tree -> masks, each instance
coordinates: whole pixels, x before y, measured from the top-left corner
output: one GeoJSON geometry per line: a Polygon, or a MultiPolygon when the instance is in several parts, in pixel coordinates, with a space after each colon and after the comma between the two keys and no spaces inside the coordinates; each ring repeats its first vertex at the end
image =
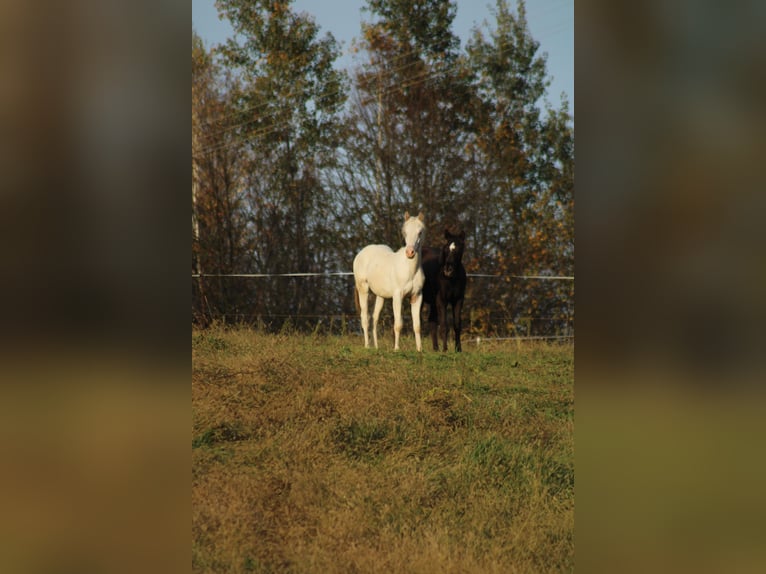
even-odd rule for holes
{"type": "MultiPolygon", "coordinates": [[[[262,273],[326,271],[332,264],[333,243],[328,239],[334,224],[329,194],[321,182],[321,171],[335,160],[334,151],[339,141],[340,115],[345,98],[345,75],[332,67],[339,54],[338,46],[330,33],[319,39],[319,28],[308,15],[291,12],[290,1],[256,0],[218,0],[217,7],[231,22],[235,35],[220,50],[223,60],[239,78],[240,84],[236,95],[236,134],[245,145],[240,151],[246,163],[247,219],[254,238],[253,270],[262,273]]],[[[253,297],[254,312],[268,314],[302,313],[317,301],[305,298],[305,293],[323,289],[324,279],[318,278],[305,283],[260,285],[253,297]]]]}
{"type": "MultiPolygon", "coordinates": [[[[232,131],[228,128],[231,121],[231,103],[229,97],[237,84],[218,64],[194,30],[192,36],[192,270],[196,275],[234,273],[247,264],[249,249],[247,234],[247,224],[243,217],[242,206],[244,199],[242,184],[242,168],[232,131]]],[[[210,317],[226,313],[236,313],[244,303],[244,294],[234,283],[223,281],[210,281],[200,277],[194,282],[193,305],[195,319],[205,324],[210,317]]]]}
{"type": "Polygon", "coordinates": [[[463,166],[464,158],[460,147],[464,144],[468,91],[467,72],[458,53],[459,41],[450,29],[456,12],[454,2],[447,0],[370,0],[366,6],[373,20],[364,24],[360,46],[367,56],[366,61],[354,72],[355,88],[347,121],[348,134],[345,140],[342,168],[337,176],[338,186],[348,200],[343,201],[348,216],[371,225],[371,239],[397,247],[400,243],[399,222],[404,211],[424,210],[430,229],[436,229],[435,222],[461,213],[463,166]]]}
{"type": "MultiPolygon", "coordinates": [[[[236,36],[208,53],[193,33],[193,270],[207,272],[249,272],[264,273],[349,271],[355,253],[368,242],[400,246],[399,228],[404,210],[426,212],[430,245],[438,244],[444,226],[460,221],[467,234],[466,264],[467,270],[502,274],[503,280],[474,278],[469,284],[473,328],[506,332],[528,318],[536,335],[562,331],[572,317],[572,283],[517,281],[512,275],[574,274],[574,131],[567,101],[555,110],[544,99],[549,83],[544,55],[528,30],[523,0],[512,10],[506,0],[496,0],[494,28],[477,28],[463,52],[451,28],[456,10],[453,0],[367,0],[369,16],[357,45],[363,55],[354,71],[350,103],[344,114],[347,77],[332,66],[340,51],[331,35],[322,36],[310,15],[292,13],[289,0],[218,0],[217,7],[231,22],[236,36]]],[[[261,281],[213,280],[195,286],[195,303],[206,301],[219,313],[269,316],[278,328],[281,317],[309,314],[324,315],[352,309],[350,281],[320,277],[261,281]]]]}
{"type": "MultiPolygon", "coordinates": [[[[475,88],[481,103],[476,115],[476,138],[471,147],[472,184],[484,200],[473,203],[476,212],[473,217],[485,223],[475,234],[475,246],[486,254],[480,265],[485,269],[508,275],[573,273],[573,216],[574,198],[573,169],[573,133],[566,100],[559,111],[548,108],[544,117],[540,109],[540,102],[549,84],[546,73],[545,56],[538,54],[539,43],[533,39],[528,29],[524,2],[519,0],[515,15],[505,0],[496,0],[496,27],[487,37],[477,28],[466,49],[475,77],[475,88]]],[[[510,289],[508,285],[486,286],[480,298],[499,302],[508,323],[522,316],[535,318],[548,317],[560,286],[549,282],[525,283],[521,289],[510,289]]]]}

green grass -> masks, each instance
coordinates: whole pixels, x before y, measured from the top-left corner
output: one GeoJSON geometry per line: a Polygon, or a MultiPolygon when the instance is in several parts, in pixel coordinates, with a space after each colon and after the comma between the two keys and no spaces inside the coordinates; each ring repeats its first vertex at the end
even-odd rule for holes
{"type": "Polygon", "coordinates": [[[572,572],[574,559],[573,347],[569,345],[502,342],[464,345],[464,353],[415,352],[412,336],[402,338],[403,352],[393,353],[390,338],[382,337],[380,350],[364,349],[361,336],[331,337],[293,334],[269,335],[246,329],[214,329],[192,333],[192,503],[192,568],[197,572],[572,572]]]}

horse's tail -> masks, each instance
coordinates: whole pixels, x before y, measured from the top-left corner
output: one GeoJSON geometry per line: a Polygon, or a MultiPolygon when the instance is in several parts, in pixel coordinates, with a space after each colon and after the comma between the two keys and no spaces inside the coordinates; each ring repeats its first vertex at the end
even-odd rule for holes
{"type": "Polygon", "coordinates": [[[354,286],[354,299],[355,307],[358,314],[361,310],[360,303],[358,290],[356,286],[354,286]]]}

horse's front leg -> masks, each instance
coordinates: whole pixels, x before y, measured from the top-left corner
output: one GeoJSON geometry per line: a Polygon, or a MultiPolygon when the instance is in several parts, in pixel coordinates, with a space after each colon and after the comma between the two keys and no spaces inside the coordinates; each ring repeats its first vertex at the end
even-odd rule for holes
{"type": "Polygon", "coordinates": [[[415,334],[416,348],[418,352],[422,352],[421,331],[421,319],[420,315],[423,298],[421,291],[415,295],[412,295],[410,300],[413,323],[413,329],[415,334]]]}
{"type": "Polygon", "coordinates": [[[447,352],[447,316],[446,318],[447,307],[446,302],[438,295],[436,303],[438,312],[439,326],[439,331],[441,336],[441,340],[443,345],[443,351],[447,352]]]}
{"type": "Polygon", "coordinates": [[[377,350],[378,348],[378,339],[377,335],[378,329],[378,321],[382,308],[384,304],[384,298],[380,296],[376,296],[375,305],[373,311],[373,335],[374,345],[377,350]]]}
{"type": "Polygon", "coordinates": [[[462,352],[461,341],[461,331],[462,327],[461,318],[462,313],[463,299],[460,299],[453,304],[453,326],[455,334],[455,352],[462,352]]]}
{"type": "Polygon", "coordinates": [[[395,291],[393,297],[394,328],[394,351],[399,350],[399,340],[402,327],[402,295],[401,291],[395,291]]]}

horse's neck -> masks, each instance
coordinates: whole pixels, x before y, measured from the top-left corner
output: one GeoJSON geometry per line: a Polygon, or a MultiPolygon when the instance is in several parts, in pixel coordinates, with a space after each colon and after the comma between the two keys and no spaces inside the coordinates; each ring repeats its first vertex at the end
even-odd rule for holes
{"type": "Polygon", "coordinates": [[[411,260],[406,257],[406,247],[402,247],[398,252],[412,270],[412,275],[414,275],[421,266],[422,258],[421,250],[416,250],[415,255],[411,260]]]}

